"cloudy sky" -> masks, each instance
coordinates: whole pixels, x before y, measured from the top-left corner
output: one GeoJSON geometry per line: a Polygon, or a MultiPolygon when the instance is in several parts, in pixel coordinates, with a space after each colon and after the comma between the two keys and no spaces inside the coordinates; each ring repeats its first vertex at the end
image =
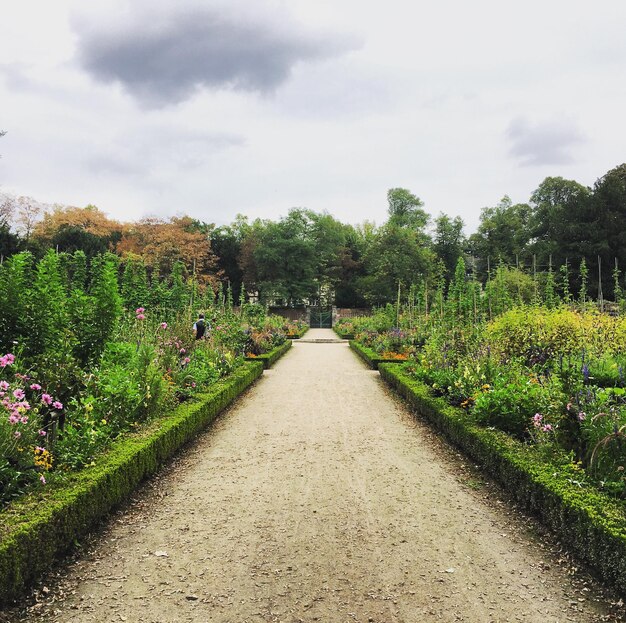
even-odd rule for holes
{"type": "Polygon", "coordinates": [[[497,204],[504,194],[522,203],[546,176],[559,175],[588,185],[626,159],[626,3],[616,1],[540,0],[512,3],[495,0],[386,1],[352,0],[113,0],[85,2],[74,0],[0,0],[0,129],[8,132],[0,141],[0,191],[31,196],[43,202],[84,206],[90,202],[121,221],[186,213],[208,222],[229,223],[237,213],[276,219],[294,206],[328,212],[345,222],[385,221],[387,189],[401,185],[422,198],[429,212],[462,216],[469,232],[476,228],[481,208],[497,204]]]}

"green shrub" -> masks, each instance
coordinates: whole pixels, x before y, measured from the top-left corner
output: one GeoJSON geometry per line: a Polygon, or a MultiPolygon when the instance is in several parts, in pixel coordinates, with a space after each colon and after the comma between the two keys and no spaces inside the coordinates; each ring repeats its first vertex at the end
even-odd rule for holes
{"type": "Polygon", "coordinates": [[[495,427],[520,439],[527,438],[529,432],[533,427],[533,417],[538,413],[543,416],[547,414],[556,414],[560,412],[565,401],[557,382],[551,382],[545,379],[542,383],[535,377],[519,377],[517,379],[481,392],[476,396],[471,412],[474,419],[482,425],[495,427]]]}

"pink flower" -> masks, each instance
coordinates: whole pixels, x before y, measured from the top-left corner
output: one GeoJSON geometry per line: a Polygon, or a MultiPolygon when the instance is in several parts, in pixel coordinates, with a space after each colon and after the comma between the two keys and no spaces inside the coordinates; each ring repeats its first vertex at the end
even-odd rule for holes
{"type": "Polygon", "coordinates": [[[162,322],[160,325],[161,330],[162,329],[166,329],[168,325],[167,324],[166,322],[162,322]]]}
{"type": "Polygon", "coordinates": [[[37,384],[38,383],[34,383],[30,385],[30,389],[36,391],[40,390],[42,389],[41,385],[37,384]]]}
{"type": "Polygon", "coordinates": [[[48,405],[52,404],[53,400],[52,396],[46,393],[43,393],[41,397],[41,402],[47,405],[48,405]]]}
{"type": "Polygon", "coordinates": [[[47,434],[48,433],[44,430],[39,430],[38,433],[41,437],[45,437],[47,434]]]}
{"type": "Polygon", "coordinates": [[[180,354],[184,354],[186,353],[186,349],[184,348],[180,348],[179,352],[180,354]]]}
{"type": "Polygon", "coordinates": [[[137,320],[143,320],[145,319],[145,315],[141,313],[138,313],[136,317],[137,320]]]}
{"type": "Polygon", "coordinates": [[[536,413],[533,418],[533,425],[538,428],[541,426],[541,421],[542,423],[543,418],[542,414],[538,413],[536,413]]]}
{"type": "Polygon", "coordinates": [[[22,400],[25,396],[25,394],[23,390],[21,389],[17,389],[13,392],[13,396],[18,400],[22,400]]]}
{"type": "Polygon", "coordinates": [[[4,368],[8,365],[10,365],[14,362],[15,358],[13,354],[9,353],[7,353],[7,354],[1,357],[0,358],[0,367],[4,368]]]}
{"type": "Polygon", "coordinates": [[[46,484],[46,480],[43,474],[41,474],[39,479],[41,482],[41,483],[45,485],[46,484]]]}
{"type": "Polygon", "coordinates": [[[17,439],[21,438],[21,432],[19,431],[15,431],[14,433],[14,437],[17,439]]]}
{"type": "Polygon", "coordinates": [[[0,389],[5,391],[8,390],[10,386],[8,382],[4,380],[0,381],[0,389]]]}
{"type": "Polygon", "coordinates": [[[54,401],[52,405],[54,408],[58,410],[62,410],[63,408],[63,404],[60,402],[58,401],[54,401]]]}
{"type": "Polygon", "coordinates": [[[13,425],[19,423],[20,419],[16,414],[11,414],[8,419],[9,423],[13,425]]]}
{"type": "Polygon", "coordinates": [[[20,421],[21,421],[22,424],[27,424],[29,420],[28,416],[22,416],[20,421]]]}
{"type": "Polygon", "coordinates": [[[190,362],[190,358],[189,357],[185,357],[183,360],[183,365],[185,365],[189,363],[190,362]]]}
{"type": "Polygon", "coordinates": [[[579,421],[582,421],[586,419],[586,414],[582,411],[578,413],[578,417],[577,415],[579,421]]]}
{"type": "Polygon", "coordinates": [[[542,429],[543,432],[548,432],[553,431],[553,427],[549,424],[547,424],[543,426],[542,429]]]}
{"type": "Polygon", "coordinates": [[[143,313],[145,310],[145,308],[141,307],[140,307],[136,309],[135,313],[138,314],[143,314],[143,313]]]}

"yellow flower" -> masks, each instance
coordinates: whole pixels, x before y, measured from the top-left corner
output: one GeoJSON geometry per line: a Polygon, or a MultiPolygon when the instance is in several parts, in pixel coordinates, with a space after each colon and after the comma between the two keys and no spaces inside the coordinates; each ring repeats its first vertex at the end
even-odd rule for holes
{"type": "Polygon", "coordinates": [[[36,447],[34,450],[34,464],[37,466],[42,468],[47,471],[51,470],[53,460],[52,456],[50,452],[44,448],[36,447]]]}

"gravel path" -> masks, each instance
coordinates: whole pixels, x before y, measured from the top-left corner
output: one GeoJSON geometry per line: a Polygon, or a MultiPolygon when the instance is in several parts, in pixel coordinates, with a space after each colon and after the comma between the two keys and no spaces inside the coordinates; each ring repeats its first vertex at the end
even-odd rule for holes
{"type": "MultiPolygon", "coordinates": [[[[387,392],[377,374],[366,369],[345,344],[294,343],[294,348],[203,436],[143,489],[123,512],[119,512],[59,577],[50,579],[14,620],[80,622],[311,622],[548,622],[618,620],[584,577],[571,572],[571,564],[533,533],[532,522],[519,517],[465,464],[387,392]]],[[[325,330],[311,330],[307,337],[329,337],[325,330]]]]}

